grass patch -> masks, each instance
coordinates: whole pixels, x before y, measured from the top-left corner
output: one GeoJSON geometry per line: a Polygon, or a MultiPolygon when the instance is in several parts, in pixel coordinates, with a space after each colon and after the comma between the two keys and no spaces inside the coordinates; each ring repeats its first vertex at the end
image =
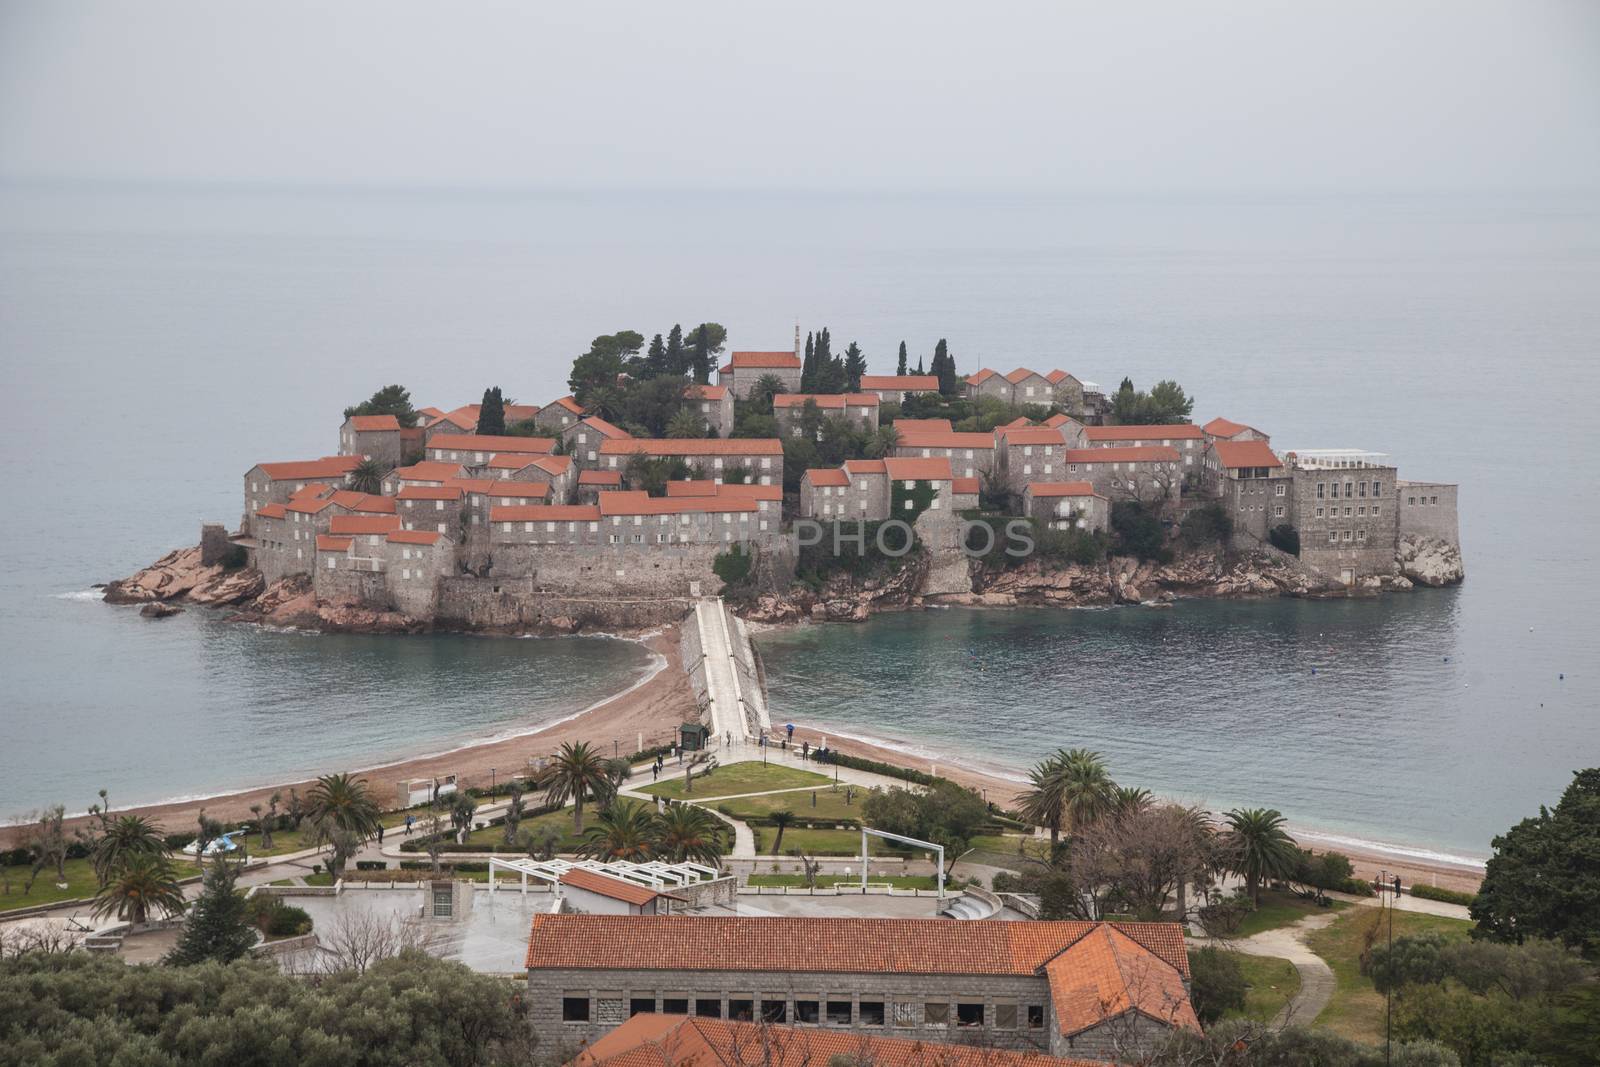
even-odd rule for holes
{"type": "MultiPolygon", "coordinates": [[[[861,834],[859,830],[813,829],[791,827],[784,832],[782,839],[782,854],[787,856],[797,849],[808,855],[831,856],[860,856],[861,834]]],[[[909,848],[896,848],[881,838],[868,837],[868,856],[900,856],[908,858],[932,858],[937,853],[909,848]]],[[[757,855],[765,855],[777,836],[777,830],[771,827],[752,826],[757,855]]]]}
{"type": "MultiPolygon", "coordinates": [[[[1384,999],[1374,988],[1370,978],[1361,973],[1360,958],[1367,934],[1375,928],[1379,942],[1387,939],[1389,927],[1388,915],[1377,907],[1357,907],[1325,928],[1310,933],[1306,941],[1311,949],[1328,962],[1335,974],[1336,988],[1332,1000],[1314,1022],[1350,1039],[1368,1043],[1381,1042],[1383,1031],[1384,999]]],[[[1393,931],[1396,938],[1435,931],[1448,937],[1465,938],[1473,925],[1468,921],[1397,910],[1393,915],[1393,931]]]]}
{"type": "MultiPolygon", "coordinates": [[[[888,883],[897,889],[935,890],[938,886],[933,875],[901,876],[875,876],[869,870],[868,883],[888,883]]],[[[804,877],[798,874],[751,874],[746,884],[753,886],[765,886],[804,887],[806,883],[804,877]]],[[[816,885],[820,888],[837,886],[860,887],[860,876],[834,875],[818,875],[816,885]]]]}
{"type": "MultiPolygon", "coordinates": [[[[558,852],[569,853],[577,849],[585,840],[584,835],[574,834],[574,808],[570,805],[561,810],[533,817],[525,817],[518,823],[518,839],[527,834],[536,839],[544,827],[553,827],[563,835],[557,847],[558,852]]],[[[492,847],[523,853],[523,845],[505,845],[505,830],[503,824],[474,831],[467,836],[466,844],[492,847]]],[[[586,803],[584,814],[586,830],[594,825],[599,809],[593,802],[586,803]]],[[[426,858],[426,851],[417,852],[417,858],[426,858]]]]}
{"type": "MultiPolygon", "coordinates": [[[[69,900],[92,898],[99,888],[90,860],[86,859],[68,860],[65,866],[67,881],[65,889],[56,888],[54,867],[41,871],[29,894],[22,893],[30,868],[26,866],[13,866],[6,869],[9,882],[9,891],[0,885],[0,912],[35,907],[69,900]]],[[[202,873],[194,863],[174,861],[174,865],[179,878],[187,878],[202,873]]]]}
{"type": "Polygon", "coordinates": [[[725,808],[732,817],[742,820],[767,817],[777,810],[788,809],[801,819],[818,819],[861,818],[865,789],[855,788],[852,802],[846,803],[846,789],[842,785],[835,789],[830,782],[827,787],[765,796],[749,797],[710,804],[720,809],[725,808]]]}
{"type": "Polygon", "coordinates": [[[1229,1012],[1227,1017],[1242,1017],[1265,1023],[1271,1022],[1287,1003],[1299,990],[1301,983],[1299,974],[1291,961],[1281,958],[1259,956],[1236,952],[1224,953],[1237,961],[1248,986],[1245,1006],[1242,1012],[1229,1012]]]}
{"type": "Polygon", "coordinates": [[[334,875],[330,872],[324,871],[322,872],[308,874],[303,877],[304,884],[308,886],[331,886],[335,884],[334,875]]]}
{"type": "MultiPolygon", "coordinates": [[[[708,775],[695,777],[693,793],[685,794],[682,772],[674,774],[671,763],[664,770],[660,781],[642,789],[646,793],[674,799],[687,797],[697,800],[782,789],[804,787],[821,787],[832,784],[832,777],[779,764],[748,761],[717,768],[708,775]]],[[[858,798],[862,791],[857,789],[858,798]]]]}
{"type": "Polygon", "coordinates": [[[1313,901],[1285,891],[1262,890],[1260,907],[1245,915],[1238,930],[1227,936],[1237,939],[1246,938],[1265,931],[1291,925],[1310,915],[1323,913],[1329,910],[1338,911],[1352,907],[1348,902],[1334,901],[1331,909],[1320,907],[1313,901]]]}

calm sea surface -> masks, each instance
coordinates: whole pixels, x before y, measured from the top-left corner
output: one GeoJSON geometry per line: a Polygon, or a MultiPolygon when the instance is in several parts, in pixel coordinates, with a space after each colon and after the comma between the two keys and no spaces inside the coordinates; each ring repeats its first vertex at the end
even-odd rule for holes
{"type": "Polygon", "coordinates": [[[1482,853],[1491,834],[1556,797],[1574,768],[1600,762],[1597,603],[1594,397],[1600,394],[1600,203],[1575,197],[1160,199],[624,194],[526,195],[0,187],[0,379],[10,493],[0,555],[0,816],[58,801],[82,808],[102,785],[121,803],[206,792],[436,749],[562,717],[640,677],[649,661],[639,645],[605,640],[312,637],[231,626],[196,611],[158,625],[77,594],[195,539],[200,520],[238,520],[241,474],[254,463],[332,453],[340,408],[395,380],[420,404],[459,405],[496,383],[522,401],[559,396],[570,360],[598,333],[721,320],[735,347],[787,347],[796,322],[862,343],[874,371],[888,372],[902,337],[917,357],[947,336],[961,369],[1059,366],[1104,384],[1176,377],[1198,398],[1197,419],[1221,415],[1267,428],[1281,447],[1362,447],[1391,453],[1406,476],[1460,481],[1468,582],[1462,589],[1355,603],[1186,604],[1167,610],[943,612],[764,637],[777,713],[938,752],[1023,766],[1061,743],[1105,750],[1119,779],[1216,804],[1275,804],[1306,825],[1455,852],[1482,853]]]}

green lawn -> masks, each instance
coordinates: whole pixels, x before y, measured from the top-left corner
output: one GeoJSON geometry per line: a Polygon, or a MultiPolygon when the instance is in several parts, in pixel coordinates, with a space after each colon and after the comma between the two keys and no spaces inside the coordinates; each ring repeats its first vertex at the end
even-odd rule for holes
{"type": "MultiPolygon", "coordinates": [[[[1354,1040],[1370,1043],[1381,1041],[1383,1033],[1384,998],[1376,992],[1370,979],[1361,973],[1359,961],[1367,933],[1375,931],[1378,940],[1387,939],[1389,929],[1388,912],[1372,907],[1356,907],[1325,928],[1310,933],[1306,941],[1310,948],[1328,962],[1336,976],[1336,989],[1332,1000],[1315,1021],[1318,1026],[1325,1027],[1354,1040]]],[[[1396,910],[1393,914],[1393,933],[1396,938],[1427,932],[1437,932],[1450,937],[1466,937],[1472,925],[1469,921],[1396,910]]]]}
{"type": "MultiPolygon", "coordinates": [[[[570,805],[561,810],[521,820],[518,829],[519,839],[524,833],[536,837],[541,829],[547,826],[555,827],[563,835],[557,847],[557,852],[572,852],[584,841],[583,836],[574,834],[574,808],[570,805]]],[[[466,843],[485,846],[494,845],[505,849],[504,825],[496,825],[475,831],[468,835],[466,843]]],[[[584,823],[586,830],[594,825],[598,814],[598,807],[591,802],[585,804],[584,823]]],[[[417,853],[419,858],[426,858],[426,851],[417,853]]],[[[513,846],[516,851],[522,851],[521,846],[513,846]]]]}
{"type": "Polygon", "coordinates": [[[805,789],[795,792],[743,798],[711,803],[710,806],[725,809],[732,817],[743,820],[766,817],[781,809],[788,809],[801,819],[861,818],[865,790],[855,788],[852,802],[846,803],[846,790],[842,785],[836,789],[831,784],[813,790],[805,789]]]}
{"type": "Polygon", "coordinates": [[[1230,1012],[1227,1017],[1244,1017],[1264,1023],[1271,1022],[1288,1001],[1298,992],[1301,984],[1298,972],[1290,961],[1282,958],[1258,956],[1235,952],[1224,953],[1237,960],[1248,986],[1245,1007],[1242,1012],[1230,1012]]]}
{"type": "Polygon", "coordinates": [[[686,797],[698,800],[771,790],[808,786],[832,785],[832,777],[779,764],[748,761],[718,768],[708,775],[695,777],[692,793],[686,794],[681,770],[674,774],[674,767],[670,762],[663,771],[660,781],[644,788],[644,792],[675,799],[686,797]]]}
{"type": "MultiPolygon", "coordinates": [[[[55,883],[55,872],[53,867],[41,871],[30,892],[25,895],[23,891],[30,869],[29,865],[7,867],[5,872],[9,880],[9,891],[0,883],[0,912],[27,908],[69,900],[93,897],[99,887],[89,859],[68,860],[65,866],[68,881],[66,889],[58,889],[55,883]]],[[[185,878],[200,874],[199,868],[192,863],[175,862],[179,878],[185,878]]]]}
{"type": "Polygon", "coordinates": [[[1246,915],[1237,931],[1227,936],[1238,940],[1264,931],[1290,925],[1311,914],[1319,914],[1328,910],[1339,911],[1352,907],[1347,902],[1335,901],[1330,909],[1322,908],[1312,901],[1284,891],[1262,890],[1260,907],[1246,915]]]}
{"type": "MultiPolygon", "coordinates": [[[[861,836],[859,830],[809,829],[790,827],[783,834],[781,845],[782,855],[790,855],[795,848],[810,855],[845,856],[860,854],[861,836]]],[[[758,855],[766,855],[776,839],[777,831],[771,827],[752,826],[758,855]]],[[[868,837],[869,856],[895,854],[881,838],[868,837]]],[[[898,855],[915,855],[920,858],[924,853],[902,852],[898,855]]]]}
{"type": "MultiPolygon", "coordinates": [[[[868,876],[869,883],[888,883],[897,889],[935,890],[937,886],[935,877],[931,875],[901,876],[876,876],[869,869],[868,876]]],[[[798,874],[751,874],[746,883],[752,886],[773,886],[802,887],[806,884],[803,876],[798,874]]],[[[859,887],[861,877],[840,875],[819,875],[816,880],[817,887],[828,887],[839,885],[859,887]]]]}

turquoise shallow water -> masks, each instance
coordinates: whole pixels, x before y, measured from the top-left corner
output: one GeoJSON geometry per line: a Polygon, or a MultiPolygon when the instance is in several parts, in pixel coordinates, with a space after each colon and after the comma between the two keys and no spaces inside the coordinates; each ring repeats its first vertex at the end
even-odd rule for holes
{"type": "Polygon", "coordinates": [[[1593,398],[1600,393],[1600,207],[1592,196],[1148,198],[621,193],[532,195],[0,185],[0,378],[9,505],[0,535],[0,817],[58,801],[81,808],[103,784],[122,802],[191,794],[429,750],[558,717],[626,686],[646,664],[643,649],[615,642],[313,637],[265,633],[190,614],[160,624],[72,596],[194,540],[201,520],[237,521],[242,473],[256,463],[332,452],[341,408],[396,380],[421,404],[460,405],[497,383],[513,398],[543,402],[562,394],[571,360],[598,333],[721,320],[736,348],[787,346],[796,321],[861,343],[873,371],[887,370],[903,337],[915,358],[946,337],[961,369],[1059,366],[1102,384],[1176,377],[1198,399],[1197,419],[1221,415],[1265,427],[1281,447],[1361,447],[1390,453],[1409,477],[1460,481],[1468,584],[1459,590],[1359,603],[1190,604],[1166,611],[909,615],[769,640],[781,712],[1023,765],[1060,742],[1102,746],[1124,779],[1215,803],[1274,803],[1304,822],[1456,850],[1482,851],[1490,834],[1556,797],[1573,768],[1600,763],[1594,607],[1600,600],[1593,398]]]}

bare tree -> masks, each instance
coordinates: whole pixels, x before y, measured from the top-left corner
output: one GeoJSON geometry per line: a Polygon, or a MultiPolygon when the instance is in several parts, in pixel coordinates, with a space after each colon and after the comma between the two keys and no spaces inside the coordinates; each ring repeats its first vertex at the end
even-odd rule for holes
{"type": "Polygon", "coordinates": [[[80,935],[61,922],[50,920],[41,920],[33,922],[18,923],[0,931],[0,960],[31,954],[58,955],[67,953],[76,949],[80,940],[80,935]]]}
{"type": "Polygon", "coordinates": [[[376,963],[409,951],[420,951],[434,955],[440,940],[438,932],[419,920],[380,915],[363,911],[347,911],[318,933],[319,953],[317,959],[323,971],[364,973],[376,963]]]}
{"type": "Polygon", "coordinates": [[[281,793],[273,792],[269,798],[265,816],[260,823],[260,835],[259,848],[263,851],[270,850],[273,846],[272,835],[277,818],[277,808],[281,798],[281,793]]]}
{"type": "Polygon", "coordinates": [[[23,842],[32,857],[30,873],[23,890],[24,895],[28,895],[40,872],[50,865],[55,868],[58,888],[67,888],[68,882],[65,867],[67,857],[68,837],[64,828],[64,806],[59,804],[32,815],[30,824],[24,832],[23,842]]]}
{"type": "Polygon", "coordinates": [[[1185,883],[1202,877],[1209,861],[1208,829],[1204,819],[1191,810],[1171,804],[1142,809],[1132,809],[1095,821],[1074,836],[1068,868],[1076,887],[1095,896],[1094,916],[1103,915],[1111,898],[1120,898],[1143,920],[1159,919],[1169,900],[1185,883]]]}

